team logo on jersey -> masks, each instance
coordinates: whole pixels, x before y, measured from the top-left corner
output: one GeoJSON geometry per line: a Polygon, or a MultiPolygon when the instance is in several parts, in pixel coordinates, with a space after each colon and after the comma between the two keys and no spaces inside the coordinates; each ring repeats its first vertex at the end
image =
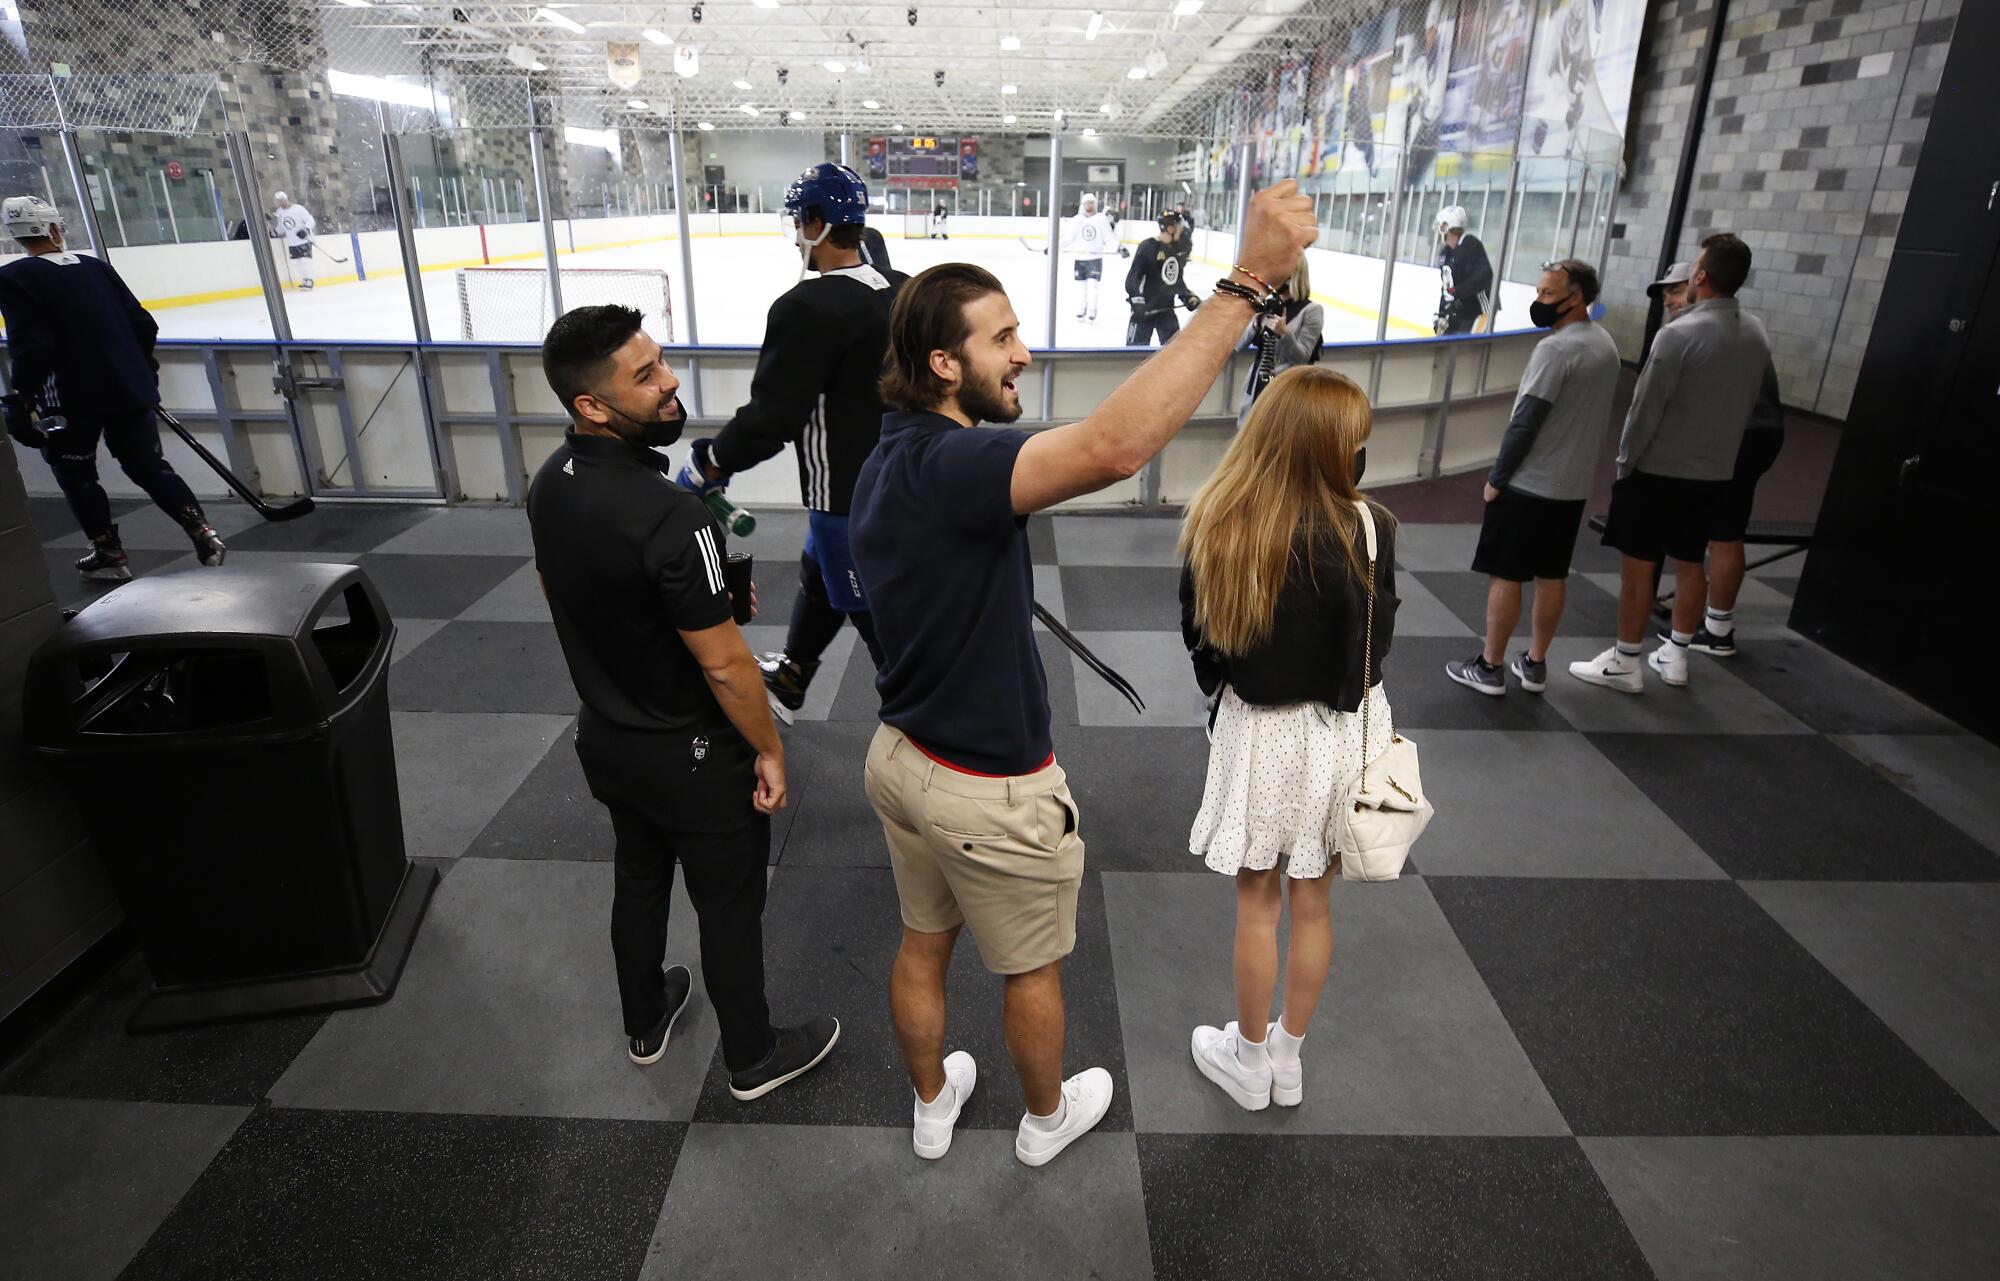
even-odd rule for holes
{"type": "Polygon", "coordinates": [[[1080,230],[1081,237],[1086,241],[1093,241],[1097,239],[1098,235],[1098,229],[1093,225],[1086,223],[1080,230]]]}
{"type": "Polygon", "coordinates": [[[1177,258],[1170,256],[1163,261],[1161,268],[1161,277],[1164,284],[1171,285],[1176,284],[1180,277],[1180,264],[1177,258]]]}

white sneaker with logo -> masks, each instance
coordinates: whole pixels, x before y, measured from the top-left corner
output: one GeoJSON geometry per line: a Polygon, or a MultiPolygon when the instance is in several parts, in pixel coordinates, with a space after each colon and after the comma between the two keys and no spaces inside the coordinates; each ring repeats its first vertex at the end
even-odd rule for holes
{"type": "Polygon", "coordinates": [[[1249,1111],[1264,1110],[1272,1101],[1273,1073],[1268,1061],[1261,1068],[1254,1070],[1243,1067],[1238,1058],[1239,1024],[1231,1020],[1223,1029],[1205,1025],[1197,1027],[1192,1034],[1191,1051],[1197,1069],[1240,1106],[1249,1111]]]}
{"type": "Polygon", "coordinates": [[[974,1058],[964,1051],[956,1051],[945,1057],[943,1064],[946,1078],[943,1093],[950,1096],[948,1116],[929,1118],[925,1117],[925,1105],[919,1100],[914,1109],[913,1146],[916,1156],[929,1160],[937,1160],[946,1154],[951,1144],[955,1125],[964,1104],[975,1088],[977,1073],[974,1058]]]}
{"type": "Polygon", "coordinates": [[[1688,648],[1669,641],[1648,655],[1648,665],[1659,674],[1668,685],[1676,687],[1686,687],[1689,682],[1688,648]]]}
{"type": "Polygon", "coordinates": [[[1092,1067],[1070,1078],[1063,1085],[1063,1109],[1060,1121],[1051,1127],[1030,1116],[1024,1116],[1017,1133],[1016,1154],[1023,1164],[1038,1167],[1051,1161],[1071,1143],[1097,1125],[1107,1111],[1113,1095],[1113,1080],[1105,1069],[1092,1067]]]}
{"type": "Polygon", "coordinates": [[[1632,694],[1644,693],[1643,675],[1639,656],[1622,654],[1615,645],[1593,659],[1569,663],[1569,671],[1572,676],[1584,682],[1632,694]]]}

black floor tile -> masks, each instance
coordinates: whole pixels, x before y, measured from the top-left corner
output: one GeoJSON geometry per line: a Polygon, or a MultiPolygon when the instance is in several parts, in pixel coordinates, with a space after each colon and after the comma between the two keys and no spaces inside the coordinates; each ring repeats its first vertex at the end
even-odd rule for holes
{"type": "Polygon", "coordinates": [[[358,562],[383,596],[392,618],[453,619],[522,566],[528,558],[485,555],[379,554],[364,555],[358,562]]]}
{"type": "Polygon", "coordinates": [[[1819,736],[1673,735],[1592,734],[1590,741],[1732,876],[1742,879],[1895,881],[2000,879],[2000,857],[1846,752],[1819,736]]]}
{"type": "Polygon", "coordinates": [[[1751,636],[1740,641],[1738,654],[1727,660],[1730,672],[1814,729],[1833,734],[1926,733],[1960,732],[1957,724],[1892,687],[1862,673],[1821,646],[1796,635],[1751,636]]]}
{"type": "Polygon", "coordinates": [[[361,506],[320,504],[308,515],[286,522],[264,522],[230,538],[231,549],[249,551],[311,551],[365,553],[438,514],[441,508],[419,506],[361,506]]]}
{"type": "MultiPolygon", "coordinates": [[[[1615,636],[1617,632],[1617,599],[1577,572],[1568,577],[1564,612],[1557,629],[1560,635],[1615,636]]],[[[1413,575],[1479,637],[1485,635],[1487,598],[1490,580],[1486,574],[1425,572],[1413,575]]],[[[1521,619],[1515,631],[1516,647],[1526,647],[1536,586],[1524,585],[1521,619]]]]}
{"type": "Polygon", "coordinates": [[[590,794],[570,731],[558,735],[544,756],[467,849],[462,857],[580,861],[612,861],[615,846],[607,810],[590,794]]]}
{"type": "Polygon", "coordinates": [[[122,1275],[128,1281],[156,1278],[354,1278],[358,1277],[630,1279],[645,1259],[687,1127],[679,1123],[265,1109],[244,1123],[122,1275]]]}
{"type": "Polygon", "coordinates": [[[1209,756],[1203,729],[1078,727],[1063,729],[1057,736],[1056,749],[1081,815],[1080,831],[1086,841],[1088,866],[1095,871],[1192,872],[1202,870],[1202,862],[1188,852],[1189,833],[1203,793],[1209,756]]]}
{"type": "Polygon", "coordinates": [[[1450,877],[1427,883],[1556,1103],[1578,1135],[1991,1134],[1993,1129],[1911,1049],[1732,882],[1450,877]]]}
{"type": "MultiPolygon", "coordinates": [[[[1053,634],[1039,630],[1035,633],[1047,680],[1051,720],[1054,726],[1075,726],[1079,720],[1071,653],[1053,634]]],[[[875,687],[876,673],[864,650],[859,650],[850,660],[829,715],[830,720],[879,720],[880,698],[875,687]]]]}
{"type": "Polygon", "coordinates": [[[882,830],[864,793],[863,768],[869,746],[879,727],[878,721],[801,722],[785,731],[787,770],[794,798],[784,817],[787,829],[782,838],[774,828],[774,844],[783,851],[779,861],[786,865],[888,868],[889,860],[882,830]]]}
{"type": "MultiPolygon", "coordinates": [[[[65,498],[58,496],[32,496],[27,499],[29,521],[37,536],[37,541],[45,542],[80,530],[80,526],[65,498]]],[[[147,499],[111,499],[110,506],[114,522],[122,519],[125,515],[151,505],[147,499]]],[[[71,556],[81,555],[83,550],[79,549],[71,556]]]]}
{"type": "MultiPolygon", "coordinates": [[[[888,980],[902,932],[893,877],[888,870],[783,866],[773,880],[764,925],[767,985],[774,1021],[795,1022],[812,1013],[830,1013],[842,1020],[842,1039],[827,1060],[812,1073],[749,1105],[730,1098],[719,1050],[705,1082],[695,1121],[908,1127],[913,1097],[888,1012],[888,980]]],[[[1067,1008],[1066,1073],[1101,1065],[1113,1075],[1117,1091],[1101,1129],[1131,1130],[1132,1116],[1102,892],[1094,875],[1086,874],[1079,901],[1076,949],[1062,969],[1067,1008]]],[[[959,1123],[961,1128],[1014,1128],[1024,1109],[1001,1033],[1002,980],[982,967],[972,938],[961,933],[950,976],[947,1049],[965,1049],[979,1064],[981,1082],[959,1123]]]]}
{"type": "Polygon", "coordinates": [[[1601,535],[1589,529],[1587,523],[1588,511],[1585,518],[1586,523],[1579,533],[1572,558],[1572,573],[1620,573],[1623,557],[1619,551],[1603,544],[1601,535]]]}
{"type": "Polygon", "coordinates": [[[1452,682],[1444,675],[1444,664],[1451,659],[1465,659],[1478,649],[1478,642],[1470,638],[1434,637],[1396,637],[1384,665],[1384,684],[1398,730],[1448,729],[1569,730],[1571,725],[1546,699],[1514,690],[1508,696],[1496,698],[1476,693],[1452,682]]]}
{"type": "Polygon", "coordinates": [[[1216,1278],[1652,1278],[1651,1270],[1583,1151],[1572,1139],[1349,1136],[1283,1136],[1143,1133],[1137,1136],[1155,1281],[1211,1281],[1216,1278]]]}
{"type": "Polygon", "coordinates": [[[1757,575],[1754,580],[1789,598],[1796,598],[1800,578],[1796,576],[1757,575]]]}
{"type": "Polygon", "coordinates": [[[577,713],[579,703],[552,623],[453,622],[441,629],[394,666],[389,677],[391,707],[405,711],[577,713]]]}
{"type": "Polygon", "coordinates": [[[1119,566],[1070,566],[1059,569],[1062,584],[1065,624],[1074,632],[1162,631],[1178,632],[1180,625],[1179,585],[1181,570],[1171,567],[1119,566]]]}
{"type": "Polygon", "coordinates": [[[1058,563],[1057,544],[1052,516],[1044,514],[1030,516],[1027,528],[1030,544],[1032,563],[1053,565],[1058,563]]]}
{"type": "Polygon", "coordinates": [[[151,987],[144,961],[136,955],[107,972],[66,1012],[0,1072],[0,1093],[182,1104],[253,1105],[260,1101],[325,1022],[325,1014],[297,1015],[134,1036],[125,1026],[151,987]]]}
{"type": "MultiPolygon", "coordinates": [[[[124,584],[117,582],[82,579],[75,569],[75,561],[86,553],[84,548],[44,548],[43,553],[55,602],[59,608],[83,608],[124,584]]],[[[149,574],[185,556],[187,552],[127,548],[129,565],[135,577],[149,574]]]]}

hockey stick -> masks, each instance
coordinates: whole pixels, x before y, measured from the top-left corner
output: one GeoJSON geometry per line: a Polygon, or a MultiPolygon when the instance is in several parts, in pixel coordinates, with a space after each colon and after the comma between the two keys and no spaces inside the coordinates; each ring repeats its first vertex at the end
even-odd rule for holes
{"type": "Polygon", "coordinates": [[[1143,714],[1145,710],[1143,699],[1125,679],[1091,651],[1062,624],[1055,619],[1039,602],[1033,602],[1033,616],[1094,671],[1132,704],[1136,711],[1143,714]]]}
{"type": "Polygon", "coordinates": [[[1026,237],[1017,237],[1023,247],[1031,252],[1041,254],[1045,254],[1049,252],[1047,246],[1038,246],[1034,244],[1026,237]]]}
{"type": "Polygon", "coordinates": [[[247,503],[265,519],[275,522],[289,521],[306,515],[314,510],[314,500],[308,496],[279,507],[273,507],[252,491],[206,448],[197,441],[175,417],[162,408],[155,407],[159,417],[247,503]]]}
{"type": "Polygon", "coordinates": [[[331,261],[340,264],[347,264],[350,258],[336,255],[322,248],[317,241],[313,240],[309,242],[313,250],[320,253],[331,261]]]}

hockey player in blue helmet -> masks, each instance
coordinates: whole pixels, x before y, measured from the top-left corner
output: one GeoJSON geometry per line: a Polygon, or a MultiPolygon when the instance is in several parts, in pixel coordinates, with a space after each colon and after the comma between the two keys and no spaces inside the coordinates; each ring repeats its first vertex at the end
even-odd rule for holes
{"type": "Polygon", "coordinates": [[[855,478],[878,439],[883,408],[877,386],[888,342],[888,317],[895,293],[908,276],[869,264],[862,249],[869,198],[866,184],[852,168],[823,162],[803,172],[787,189],[783,209],[802,259],[801,281],[771,305],[749,399],[717,436],[693,441],[691,462],[679,473],[682,484],[702,495],[727,485],[731,477],[795,445],[808,532],[785,648],[759,659],[775,711],[789,724],[844,619],[853,624],[874,659],[880,654],[865,595],[848,551],[847,520],[855,478]]]}

